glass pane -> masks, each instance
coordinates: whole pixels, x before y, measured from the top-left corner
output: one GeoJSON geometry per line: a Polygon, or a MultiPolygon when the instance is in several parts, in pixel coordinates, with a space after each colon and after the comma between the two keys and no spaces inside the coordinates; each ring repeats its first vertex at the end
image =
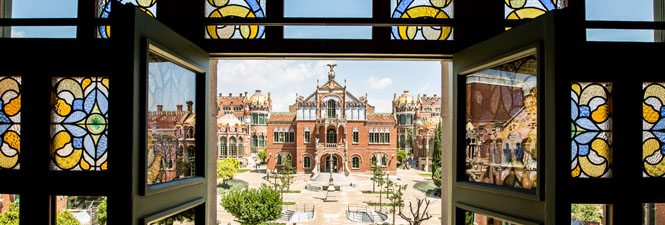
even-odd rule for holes
{"type": "Polygon", "coordinates": [[[0,77],[0,137],[2,137],[2,141],[0,144],[0,168],[7,169],[20,169],[20,160],[21,116],[21,77],[0,77]]]}
{"type": "Polygon", "coordinates": [[[289,39],[372,39],[372,26],[284,26],[284,38],[289,39]]]}
{"type": "Polygon", "coordinates": [[[196,74],[151,51],[149,55],[148,95],[147,154],[148,159],[147,178],[147,184],[156,184],[194,176],[195,161],[196,117],[195,105],[196,89],[195,82],[196,74]],[[187,108],[183,110],[183,103],[187,108]]]}
{"type": "Polygon", "coordinates": [[[57,77],[52,79],[53,86],[52,93],[51,134],[51,170],[107,170],[108,106],[109,79],[104,77],[57,77]]]}
{"type": "Polygon", "coordinates": [[[284,0],[284,17],[298,17],[321,18],[372,18],[372,0],[290,0],[284,0]]]}
{"type": "Polygon", "coordinates": [[[470,211],[465,211],[465,219],[464,217],[465,224],[471,224],[502,225],[521,225],[518,223],[510,222],[510,221],[497,218],[470,211]]]}
{"type": "Polygon", "coordinates": [[[623,42],[654,42],[654,30],[644,30],[632,29],[628,30],[616,29],[586,29],[586,41],[600,41],[623,42]]]}
{"type": "Polygon", "coordinates": [[[494,67],[470,74],[466,76],[466,121],[466,159],[467,173],[470,181],[527,189],[535,189],[537,177],[537,71],[538,67],[536,55],[530,55],[494,67]]]}
{"type": "Polygon", "coordinates": [[[11,194],[0,194],[0,222],[3,222],[3,224],[14,225],[19,225],[19,216],[20,214],[19,209],[20,203],[20,199],[19,195],[11,194]]]}
{"type": "Polygon", "coordinates": [[[149,222],[148,225],[160,225],[165,224],[190,225],[194,225],[195,223],[195,212],[194,208],[193,208],[181,212],[174,215],[169,216],[165,218],[154,221],[149,222]]]}
{"type": "MultiPolygon", "coordinates": [[[[251,18],[265,18],[266,0],[206,0],[205,15],[208,18],[221,18],[228,17],[251,18]]],[[[261,25],[210,25],[206,27],[206,39],[261,39],[265,38],[264,34],[265,26],[261,25]]]]}
{"type": "Polygon", "coordinates": [[[580,82],[571,84],[571,173],[572,177],[586,178],[607,178],[611,177],[611,155],[612,151],[611,146],[612,142],[611,131],[611,83],[585,82],[580,82]]]}
{"type": "Polygon", "coordinates": [[[642,209],[643,213],[643,217],[642,224],[645,225],[659,225],[665,223],[665,203],[644,203],[642,209]]]}
{"type": "Polygon", "coordinates": [[[5,15],[4,18],[77,18],[78,4],[78,0],[60,0],[56,1],[40,0],[14,0],[10,1],[12,9],[9,16],[5,15]]]}
{"type": "MultiPolygon", "coordinates": [[[[128,3],[132,4],[136,6],[141,10],[145,12],[149,15],[153,17],[157,16],[156,12],[157,0],[97,0],[96,15],[99,18],[108,18],[111,12],[111,2],[116,1],[120,2],[124,4],[128,3]]],[[[97,37],[105,39],[110,38],[110,31],[111,27],[110,24],[105,26],[99,26],[97,30],[97,37]]]]}
{"type": "Polygon", "coordinates": [[[602,204],[571,204],[571,225],[580,225],[584,224],[595,225],[602,225],[607,224],[605,221],[609,212],[608,205],[602,204]]]}
{"type": "Polygon", "coordinates": [[[565,2],[564,0],[505,0],[505,9],[504,11],[506,19],[517,20],[531,18],[535,18],[543,14],[548,11],[551,11],[557,9],[564,8],[565,2]]]}
{"type": "Polygon", "coordinates": [[[13,26],[11,27],[0,27],[0,30],[10,30],[9,37],[14,38],[76,38],[77,26],[13,26]]]}
{"type": "Polygon", "coordinates": [[[604,0],[600,1],[594,0],[585,0],[585,15],[587,20],[599,20],[622,21],[654,21],[654,0],[638,0],[630,1],[630,5],[626,5],[627,2],[619,0],[604,0]]]}
{"type": "Polygon", "coordinates": [[[107,220],[107,198],[104,196],[56,196],[56,225],[87,224],[106,224],[107,220]]]}
{"type": "MultiPolygon", "coordinates": [[[[390,13],[392,18],[431,18],[440,19],[453,18],[453,0],[391,0],[391,9],[390,13]]],[[[402,40],[453,40],[452,27],[440,26],[392,26],[392,32],[391,39],[402,40]]]]}
{"type": "Polygon", "coordinates": [[[663,177],[665,174],[665,162],[664,158],[665,154],[665,83],[650,83],[643,83],[644,96],[643,105],[643,147],[642,145],[644,167],[643,176],[646,177],[663,177]]]}

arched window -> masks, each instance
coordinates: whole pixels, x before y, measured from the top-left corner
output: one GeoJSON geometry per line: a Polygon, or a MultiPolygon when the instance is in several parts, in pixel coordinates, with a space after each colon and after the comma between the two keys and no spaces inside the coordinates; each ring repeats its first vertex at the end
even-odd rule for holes
{"type": "Polygon", "coordinates": [[[328,118],[335,118],[336,105],[334,100],[330,99],[332,100],[329,100],[327,106],[327,110],[328,118]]]}
{"type": "Polygon", "coordinates": [[[424,139],[422,140],[421,149],[421,157],[423,157],[427,155],[426,148],[426,140],[424,139]]]}
{"type": "Polygon", "coordinates": [[[405,125],[406,123],[406,117],[405,115],[401,115],[400,118],[400,123],[398,124],[402,125],[405,125]]]}
{"type": "Polygon", "coordinates": [[[265,140],[262,134],[259,138],[258,145],[259,143],[259,147],[265,147],[265,140]]]}
{"type": "Polygon", "coordinates": [[[194,138],[194,130],[191,126],[188,130],[188,137],[186,138],[194,138]]]}
{"type": "Polygon", "coordinates": [[[381,166],[385,166],[383,167],[387,166],[387,159],[386,155],[382,155],[381,160],[381,166]]]}
{"type": "Polygon", "coordinates": [[[328,128],[327,134],[326,143],[336,143],[337,135],[335,129],[331,128],[329,130],[328,128]]]}
{"type": "Polygon", "coordinates": [[[276,164],[279,165],[283,164],[282,163],[282,156],[278,154],[277,156],[277,160],[276,164]]]}
{"type": "Polygon", "coordinates": [[[377,164],[377,160],[376,155],[373,155],[371,159],[371,162],[373,166],[376,166],[377,164]]]}
{"type": "Polygon", "coordinates": [[[310,159],[311,160],[309,156],[305,156],[303,162],[304,160],[303,167],[305,168],[309,168],[311,167],[311,163],[310,159]]]}
{"type": "Polygon", "coordinates": [[[226,156],[227,154],[227,146],[226,139],[227,138],[223,137],[221,138],[220,139],[220,155],[222,156],[226,156]]]}
{"type": "Polygon", "coordinates": [[[291,155],[289,154],[287,154],[286,157],[286,162],[290,164],[292,163],[291,159],[291,155]]]}
{"type": "Polygon", "coordinates": [[[352,160],[352,168],[355,169],[359,169],[359,157],[353,157],[352,160]]]}
{"type": "Polygon", "coordinates": [[[404,150],[405,148],[405,137],[404,135],[400,135],[400,141],[399,139],[400,145],[400,149],[404,150]]]}
{"type": "Polygon", "coordinates": [[[229,155],[232,156],[236,156],[237,152],[236,151],[237,146],[236,145],[236,141],[234,137],[231,137],[229,140],[229,148],[230,152],[229,155]]]}
{"type": "Polygon", "coordinates": [[[251,147],[256,147],[258,146],[257,141],[257,137],[258,136],[254,135],[251,140],[251,147]]]}
{"type": "Polygon", "coordinates": [[[238,155],[241,155],[242,157],[244,148],[243,143],[244,143],[242,138],[239,138],[238,141],[238,155]]]}

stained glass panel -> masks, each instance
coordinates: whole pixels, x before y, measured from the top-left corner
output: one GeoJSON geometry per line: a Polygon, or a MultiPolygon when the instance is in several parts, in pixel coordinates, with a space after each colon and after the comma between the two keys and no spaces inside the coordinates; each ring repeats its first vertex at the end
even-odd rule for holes
{"type": "Polygon", "coordinates": [[[535,18],[543,14],[548,11],[559,9],[564,7],[565,1],[563,0],[505,0],[505,19],[516,20],[531,18],[535,18]]]}
{"type": "MultiPolygon", "coordinates": [[[[265,16],[266,0],[206,0],[205,16],[209,18],[240,17],[238,18],[264,18],[265,16]]],[[[264,38],[265,26],[261,25],[210,25],[206,27],[206,39],[260,39],[264,38]]]]}
{"type": "MultiPolygon", "coordinates": [[[[153,17],[157,16],[156,12],[157,0],[97,0],[97,18],[108,18],[111,12],[111,2],[116,1],[124,4],[128,3],[132,4],[136,6],[141,10],[145,12],[149,15],[153,17]]],[[[103,38],[105,39],[110,38],[110,30],[111,28],[109,24],[105,26],[99,26],[97,30],[97,34],[99,38],[103,38]]]]}
{"type": "Polygon", "coordinates": [[[537,99],[537,60],[535,55],[529,55],[494,67],[466,75],[466,173],[470,181],[535,190],[537,183],[537,99]]]}
{"type": "Polygon", "coordinates": [[[55,196],[56,220],[55,225],[85,224],[106,224],[108,219],[107,210],[107,201],[105,196],[55,196]],[[79,223],[72,223],[75,219],[79,223]]]}
{"type": "MultiPolygon", "coordinates": [[[[453,18],[453,0],[391,0],[391,18],[427,18],[442,19],[453,18]]],[[[391,39],[398,40],[453,40],[452,27],[442,26],[392,26],[391,39]]]]}
{"type": "Polygon", "coordinates": [[[0,136],[2,140],[0,143],[0,168],[7,169],[20,169],[20,160],[21,112],[21,77],[0,77],[0,136]]]}
{"type": "Polygon", "coordinates": [[[195,85],[196,74],[151,51],[149,55],[148,80],[147,151],[147,184],[153,184],[162,183],[194,176],[196,150],[195,145],[196,118],[195,103],[196,90],[195,85]],[[187,108],[183,110],[183,103],[187,108]]]}
{"type": "Polygon", "coordinates": [[[571,173],[572,177],[586,178],[606,178],[611,177],[611,157],[612,151],[611,146],[612,142],[611,131],[611,111],[612,107],[611,102],[611,83],[586,82],[571,83],[571,173]]]}
{"type": "Polygon", "coordinates": [[[56,170],[107,170],[107,150],[108,120],[108,95],[109,79],[104,77],[58,77],[52,79],[53,88],[52,93],[51,136],[51,169],[56,170]]]}
{"type": "Polygon", "coordinates": [[[665,173],[665,102],[665,83],[650,83],[643,83],[644,98],[643,103],[643,144],[642,148],[643,154],[643,177],[664,177],[665,173]]]}
{"type": "Polygon", "coordinates": [[[195,223],[195,210],[196,209],[193,208],[186,210],[170,216],[154,221],[148,222],[148,225],[174,224],[183,225],[194,225],[195,223]]]}

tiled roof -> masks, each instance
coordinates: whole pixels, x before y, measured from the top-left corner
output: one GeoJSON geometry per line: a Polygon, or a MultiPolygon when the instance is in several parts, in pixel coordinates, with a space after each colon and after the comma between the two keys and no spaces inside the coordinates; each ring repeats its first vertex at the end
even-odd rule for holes
{"type": "Polygon", "coordinates": [[[392,113],[368,113],[367,116],[368,121],[373,121],[390,122],[394,122],[394,117],[392,113]]]}
{"type": "Polygon", "coordinates": [[[296,113],[294,112],[271,112],[269,120],[272,121],[294,121],[296,117],[296,113]]]}

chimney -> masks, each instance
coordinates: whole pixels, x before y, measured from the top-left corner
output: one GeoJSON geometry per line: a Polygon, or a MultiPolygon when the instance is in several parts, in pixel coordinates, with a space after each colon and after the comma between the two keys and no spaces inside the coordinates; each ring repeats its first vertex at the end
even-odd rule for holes
{"type": "Polygon", "coordinates": [[[232,97],[232,93],[229,93],[229,97],[232,97]]]}
{"type": "Polygon", "coordinates": [[[438,97],[437,96],[437,94],[434,94],[434,98],[438,97]]]}
{"type": "Polygon", "coordinates": [[[193,105],[193,101],[186,101],[187,107],[188,112],[189,112],[191,113],[193,109],[192,110],[193,105]]]}
{"type": "Polygon", "coordinates": [[[239,95],[242,99],[243,95],[242,92],[241,94],[240,92],[239,95]]]}
{"type": "Polygon", "coordinates": [[[218,96],[219,96],[220,99],[223,95],[221,93],[220,92],[218,96]]]}
{"type": "Polygon", "coordinates": [[[163,105],[159,104],[157,106],[157,113],[160,114],[162,113],[163,105]]]}
{"type": "Polygon", "coordinates": [[[182,104],[178,104],[176,105],[177,109],[177,114],[178,114],[182,113],[182,109],[183,105],[182,104]]]}
{"type": "Polygon", "coordinates": [[[246,98],[247,96],[247,92],[245,90],[244,94],[246,98]]]}
{"type": "Polygon", "coordinates": [[[394,91],[394,96],[393,100],[398,99],[396,97],[396,93],[394,91]]]}
{"type": "Polygon", "coordinates": [[[426,98],[427,96],[427,94],[423,94],[423,98],[426,98]]]}

